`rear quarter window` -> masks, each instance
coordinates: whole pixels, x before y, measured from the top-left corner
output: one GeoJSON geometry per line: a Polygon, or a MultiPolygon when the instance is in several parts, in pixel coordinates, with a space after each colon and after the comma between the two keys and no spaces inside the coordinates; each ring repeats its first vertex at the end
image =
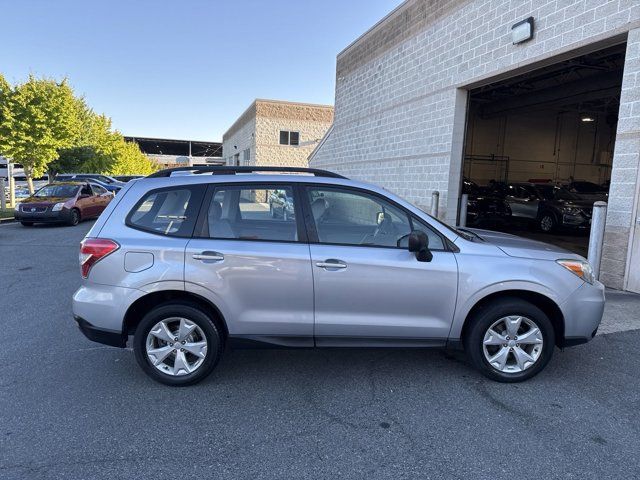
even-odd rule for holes
{"type": "Polygon", "coordinates": [[[149,191],[140,199],[129,213],[125,222],[129,227],[165,236],[184,237],[191,237],[192,235],[206,186],[202,185],[194,186],[178,186],[158,189],[149,191]]]}

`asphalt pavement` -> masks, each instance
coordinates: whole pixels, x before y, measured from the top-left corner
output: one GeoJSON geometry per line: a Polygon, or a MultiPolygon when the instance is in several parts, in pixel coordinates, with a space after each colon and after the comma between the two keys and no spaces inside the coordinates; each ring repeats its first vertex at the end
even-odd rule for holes
{"type": "MultiPolygon", "coordinates": [[[[599,335],[587,345],[556,352],[547,370],[526,383],[511,385],[490,382],[466,365],[463,355],[429,350],[277,350],[227,351],[215,372],[199,385],[180,389],[165,387],[149,379],[138,369],[131,351],[94,344],[83,337],[71,319],[71,296],[79,284],[78,243],[91,225],[86,222],[77,227],[0,225],[0,422],[0,479],[213,478],[469,478],[478,479],[523,478],[566,479],[637,478],[640,474],[640,355],[640,329],[599,335]]],[[[638,312],[634,297],[624,297],[633,305],[626,310],[638,312]]]]}

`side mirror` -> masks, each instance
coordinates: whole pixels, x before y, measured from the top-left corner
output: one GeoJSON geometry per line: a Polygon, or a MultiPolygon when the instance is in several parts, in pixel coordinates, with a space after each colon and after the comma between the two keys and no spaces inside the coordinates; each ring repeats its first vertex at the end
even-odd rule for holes
{"type": "Polygon", "coordinates": [[[385,220],[385,216],[384,212],[377,212],[376,217],[376,221],[377,225],[381,225],[384,221],[385,220]]]}
{"type": "Polygon", "coordinates": [[[428,245],[429,242],[427,234],[421,231],[415,230],[409,234],[408,239],[408,251],[416,253],[416,259],[421,262],[430,262],[433,258],[433,253],[429,250],[428,245]]]}

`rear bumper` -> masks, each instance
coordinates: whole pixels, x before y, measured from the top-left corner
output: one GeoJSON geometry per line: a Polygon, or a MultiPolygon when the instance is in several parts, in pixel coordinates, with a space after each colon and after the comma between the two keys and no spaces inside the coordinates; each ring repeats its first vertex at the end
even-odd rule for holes
{"type": "Polygon", "coordinates": [[[597,281],[592,285],[586,282],[574,292],[569,297],[564,303],[560,305],[564,318],[564,326],[565,328],[564,337],[559,344],[563,347],[567,347],[582,344],[591,340],[595,335],[602,319],[605,303],[605,289],[603,284],[597,281]]]}
{"type": "Polygon", "coordinates": [[[99,328],[91,324],[81,317],[74,315],[74,319],[77,323],[80,330],[89,340],[99,343],[111,346],[123,348],[126,346],[127,337],[122,332],[118,331],[99,328]]]}

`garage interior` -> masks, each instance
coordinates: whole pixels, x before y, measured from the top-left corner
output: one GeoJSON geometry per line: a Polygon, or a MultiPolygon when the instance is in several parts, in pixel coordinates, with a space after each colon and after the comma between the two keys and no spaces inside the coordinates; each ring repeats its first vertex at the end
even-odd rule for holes
{"type": "MultiPolygon", "coordinates": [[[[470,192],[470,199],[474,194],[491,195],[498,191],[506,191],[495,187],[516,182],[531,182],[567,185],[573,181],[588,181],[608,189],[615,142],[626,45],[621,44],[566,60],[522,75],[470,90],[465,141],[463,172],[463,191],[471,185],[475,190],[470,192]]],[[[502,222],[482,226],[554,243],[586,256],[588,240],[588,227],[579,229],[559,227],[548,233],[543,232],[536,221],[508,217],[502,222]]]]}

